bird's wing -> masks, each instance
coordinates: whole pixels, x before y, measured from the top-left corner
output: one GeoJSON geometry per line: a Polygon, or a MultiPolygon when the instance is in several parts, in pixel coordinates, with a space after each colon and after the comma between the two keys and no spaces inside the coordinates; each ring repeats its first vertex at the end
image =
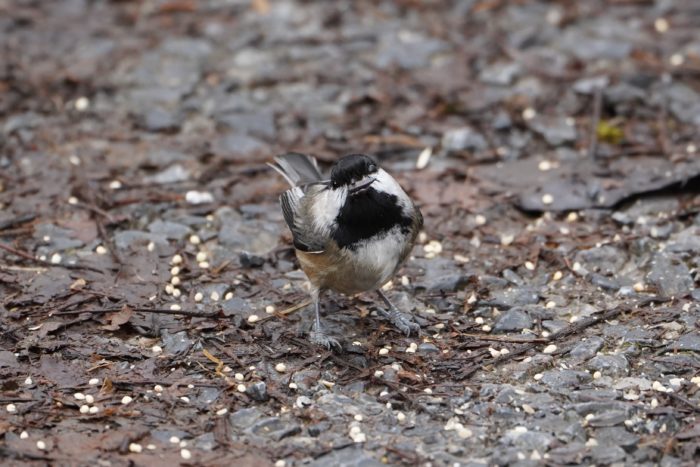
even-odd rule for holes
{"type": "Polygon", "coordinates": [[[295,187],[282,193],[280,197],[280,202],[282,209],[284,218],[292,233],[294,246],[299,250],[309,253],[320,253],[324,251],[326,241],[312,229],[312,221],[300,222],[300,212],[305,195],[303,191],[300,187],[295,187]]]}

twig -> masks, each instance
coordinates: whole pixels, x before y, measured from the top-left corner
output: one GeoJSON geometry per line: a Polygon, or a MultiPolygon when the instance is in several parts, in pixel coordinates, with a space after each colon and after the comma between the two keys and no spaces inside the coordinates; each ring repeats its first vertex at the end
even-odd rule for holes
{"type": "Polygon", "coordinates": [[[590,133],[590,142],[588,152],[588,157],[592,159],[596,158],[596,154],[598,145],[598,126],[599,126],[602,108],[602,99],[603,91],[601,87],[597,87],[594,94],[593,109],[593,114],[590,133]]]}
{"type": "Polygon", "coordinates": [[[89,270],[94,272],[103,273],[102,270],[89,266],[77,264],[71,264],[57,263],[55,264],[51,262],[37,258],[26,252],[19,250],[0,242],[0,249],[4,250],[16,256],[48,268],[49,267],[69,269],[80,270],[89,270]]]}
{"type": "Polygon", "coordinates": [[[488,341],[506,342],[513,343],[544,343],[548,342],[548,338],[538,338],[540,337],[527,338],[504,336],[493,336],[481,334],[467,333],[461,333],[460,331],[459,336],[465,337],[488,341]]]}
{"type": "MultiPolygon", "coordinates": [[[[176,310],[152,308],[129,307],[136,312],[142,312],[158,314],[179,315],[190,317],[214,318],[219,316],[219,312],[204,312],[184,310],[176,310]]],[[[53,316],[79,314],[84,313],[99,314],[103,314],[121,311],[123,307],[119,307],[115,308],[90,309],[86,310],[72,310],[53,313],[53,316]]]]}

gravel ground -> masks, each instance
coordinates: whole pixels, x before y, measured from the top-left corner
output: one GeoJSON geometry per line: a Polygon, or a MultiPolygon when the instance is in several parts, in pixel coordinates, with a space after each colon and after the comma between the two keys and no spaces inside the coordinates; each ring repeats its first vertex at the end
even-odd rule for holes
{"type": "Polygon", "coordinates": [[[700,157],[700,8],[696,1],[597,0],[548,2],[535,0],[332,2],[241,0],[56,1],[0,0],[0,457],[13,465],[344,465],[694,465],[700,452],[700,157]],[[387,293],[423,327],[422,337],[405,338],[379,317],[373,297],[326,296],[324,321],[345,349],[338,354],[310,346],[304,337],[312,322],[305,287],[276,198],[285,184],[264,165],[274,154],[290,150],[313,153],[326,168],[342,153],[367,152],[398,178],[422,208],[426,222],[413,254],[387,293]]]}

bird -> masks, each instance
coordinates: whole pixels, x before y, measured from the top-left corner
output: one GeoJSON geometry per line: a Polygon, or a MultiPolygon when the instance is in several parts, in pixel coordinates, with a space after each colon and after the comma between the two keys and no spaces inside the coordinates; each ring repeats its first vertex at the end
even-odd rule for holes
{"type": "Polygon", "coordinates": [[[420,210],[395,179],[366,154],[349,154],[337,160],[331,167],[330,178],[324,179],[314,156],[293,152],[274,157],[274,163],[267,163],[288,182],[291,187],[280,195],[280,203],[284,219],[292,234],[294,248],[301,268],[309,279],[311,300],[315,311],[315,319],[310,335],[310,342],[334,351],[343,349],[338,340],[326,332],[321,323],[320,314],[320,295],[329,290],[350,296],[374,290],[388,308],[379,310],[397,329],[408,336],[413,333],[420,334],[420,326],[395,306],[381,289],[393,276],[408,256],[423,225],[423,217],[420,210]]]}

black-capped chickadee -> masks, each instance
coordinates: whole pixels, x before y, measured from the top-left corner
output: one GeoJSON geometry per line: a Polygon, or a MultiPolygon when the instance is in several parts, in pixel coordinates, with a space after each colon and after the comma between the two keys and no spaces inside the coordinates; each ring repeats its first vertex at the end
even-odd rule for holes
{"type": "Polygon", "coordinates": [[[381,312],[402,332],[409,335],[421,328],[390,302],[381,288],[394,274],[409,254],[423,222],[421,212],[392,176],[382,169],[366,154],[354,154],[343,157],[332,166],[330,180],[324,180],[315,158],[294,152],[275,157],[275,164],[268,164],[284,177],[292,187],[280,196],[283,215],[292,233],[295,250],[301,266],[311,284],[311,294],[315,310],[315,323],[310,337],[313,342],[327,348],[340,348],[339,342],[322,331],[319,312],[319,295],[326,290],[333,290],[348,295],[375,290],[389,309],[381,312]]]}

